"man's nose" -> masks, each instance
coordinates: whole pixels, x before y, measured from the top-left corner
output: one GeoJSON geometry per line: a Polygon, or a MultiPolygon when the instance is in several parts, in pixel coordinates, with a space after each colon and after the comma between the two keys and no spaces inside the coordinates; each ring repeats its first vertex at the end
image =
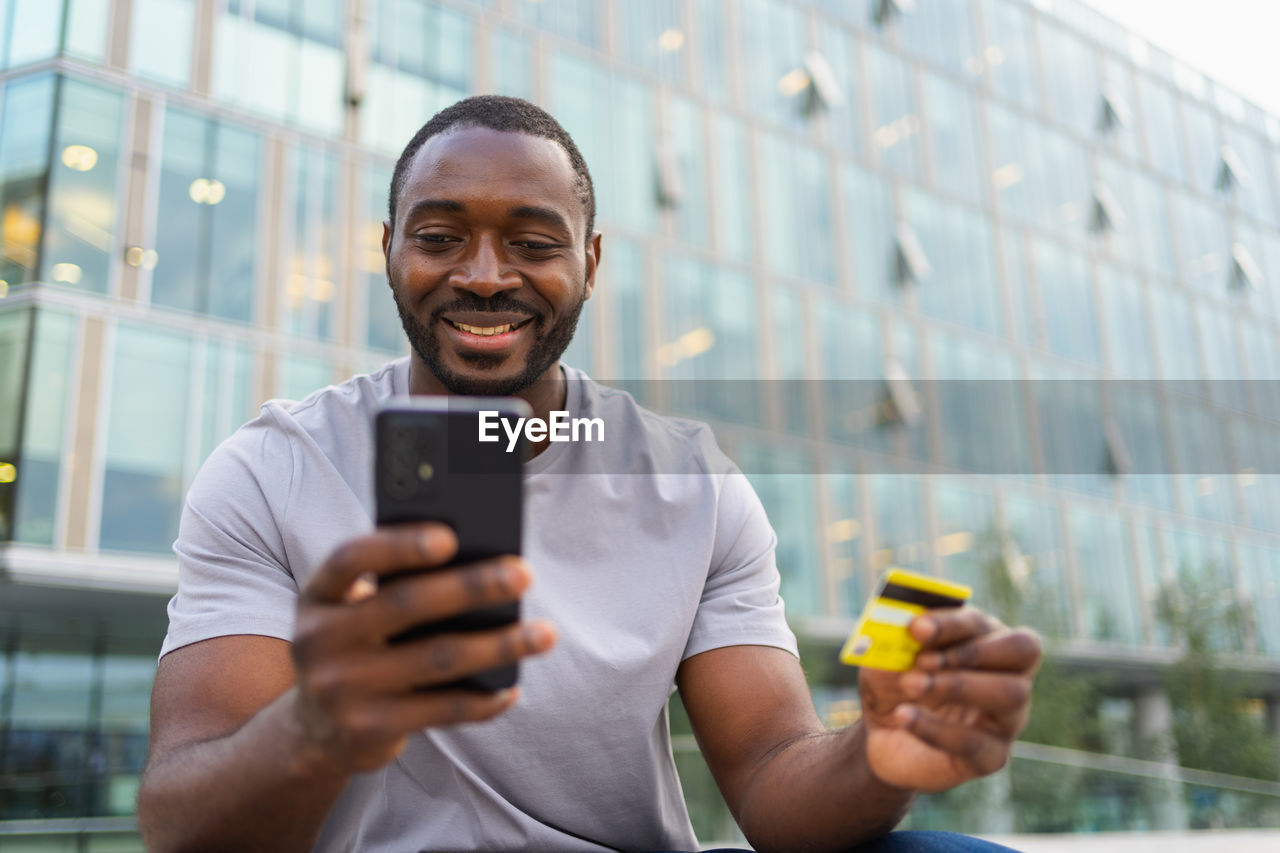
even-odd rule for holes
{"type": "Polygon", "coordinates": [[[487,298],[501,291],[519,288],[523,283],[519,274],[504,263],[501,242],[485,238],[473,241],[471,251],[466,254],[457,268],[452,272],[449,282],[451,286],[470,291],[483,298],[487,298]]]}

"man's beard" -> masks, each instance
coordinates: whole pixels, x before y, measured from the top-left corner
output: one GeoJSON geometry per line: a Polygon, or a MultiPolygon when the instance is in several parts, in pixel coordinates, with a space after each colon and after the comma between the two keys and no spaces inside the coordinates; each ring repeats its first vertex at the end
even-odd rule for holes
{"type": "MultiPolygon", "coordinates": [[[[403,304],[395,287],[391,288],[403,328],[412,348],[431,373],[452,394],[479,396],[511,396],[529,387],[546,373],[557,361],[572,341],[585,299],[585,281],[584,296],[550,329],[542,330],[543,317],[504,291],[486,299],[464,291],[456,300],[435,310],[426,326],[403,304]],[[492,378],[464,376],[448,368],[441,356],[441,342],[437,331],[442,313],[451,312],[515,312],[531,315],[530,323],[535,337],[522,370],[511,378],[492,378]]],[[[482,353],[460,354],[463,361],[481,371],[491,370],[500,366],[508,356],[482,353]]]]}

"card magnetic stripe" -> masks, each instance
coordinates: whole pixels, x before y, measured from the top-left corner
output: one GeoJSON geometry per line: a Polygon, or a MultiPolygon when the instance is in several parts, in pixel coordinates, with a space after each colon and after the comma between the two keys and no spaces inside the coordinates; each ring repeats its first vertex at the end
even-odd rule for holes
{"type": "Polygon", "coordinates": [[[880,598],[895,600],[928,608],[935,608],[958,607],[965,603],[963,599],[956,597],[914,588],[900,584],[889,582],[884,587],[880,594],[880,598]]]}

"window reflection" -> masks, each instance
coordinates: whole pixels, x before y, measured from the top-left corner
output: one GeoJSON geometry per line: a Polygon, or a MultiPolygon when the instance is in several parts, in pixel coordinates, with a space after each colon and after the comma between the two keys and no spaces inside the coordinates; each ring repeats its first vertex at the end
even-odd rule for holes
{"type": "Polygon", "coordinates": [[[1099,97],[1102,90],[1099,80],[1094,48],[1062,29],[1042,19],[1042,24],[1039,28],[1039,44],[1042,54],[1048,99],[1045,105],[1047,115],[1085,137],[1093,137],[1097,131],[1099,97]]]}
{"type": "Polygon", "coordinates": [[[152,275],[151,303],[246,322],[254,312],[260,143],[254,133],[172,108],[165,112],[159,207],[165,213],[158,218],[156,244],[158,263],[152,275]]]}
{"type": "Polygon", "coordinates": [[[895,474],[873,474],[869,479],[872,502],[873,536],[872,571],[878,575],[889,567],[926,569],[929,553],[923,515],[923,495],[920,478],[913,475],[895,474]]]}
{"type": "Polygon", "coordinates": [[[71,399],[72,356],[80,323],[73,316],[49,309],[42,309],[36,313],[34,345],[30,367],[28,398],[23,412],[25,419],[17,482],[14,537],[17,541],[46,545],[54,545],[58,518],[58,485],[64,459],[63,450],[69,424],[67,416],[71,399]]]}
{"type": "Polygon", "coordinates": [[[737,454],[742,468],[759,496],[778,538],[776,558],[781,580],[781,594],[791,618],[823,614],[824,595],[819,571],[818,532],[815,528],[816,511],[812,460],[806,451],[794,447],[749,443],[737,454]]]}
{"type": "Polygon", "coordinates": [[[865,46],[865,59],[869,78],[877,83],[872,88],[871,148],[880,165],[895,174],[918,179],[921,173],[920,133],[922,129],[919,106],[916,101],[912,66],[891,53],[868,42],[865,46]]]}
{"type": "Polygon", "coordinates": [[[997,279],[994,266],[991,224],[986,219],[965,208],[943,203],[930,194],[908,190],[903,201],[906,217],[913,227],[934,271],[930,278],[916,287],[921,311],[931,316],[994,334],[1000,334],[1002,326],[997,279]]]}
{"type": "Polygon", "coordinates": [[[14,480],[21,472],[17,469],[21,395],[27,370],[27,354],[33,311],[25,309],[19,310],[11,309],[0,313],[0,465],[9,466],[3,469],[4,476],[0,478],[0,541],[8,540],[12,535],[12,529],[15,487],[14,480]]]}
{"type": "Polygon", "coordinates": [[[1078,504],[1070,511],[1070,520],[1080,592],[1081,614],[1085,639],[1136,645],[1141,643],[1141,625],[1133,572],[1124,519],[1112,512],[1078,504]]]}
{"type": "Polygon", "coordinates": [[[982,178],[984,163],[978,132],[976,100],[970,91],[934,74],[926,74],[924,78],[924,95],[927,102],[933,161],[933,177],[938,186],[949,194],[980,204],[984,197],[985,182],[982,178]]]}
{"type": "Polygon", "coordinates": [[[836,247],[828,176],[831,166],[827,158],[819,151],[772,134],[766,134],[760,140],[759,172],[763,175],[762,206],[769,212],[768,227],[771,232],[765,240],[766,259],[772,271],[783,276],[808,279],[831,285],[836,283],[836,247]]]}
{"type": "Polygon", "coordinates": [[[63,3],[49,0],[13,0],[11,9],[7,10],[11,16],[10,23],[7,65],[16,66],[38,61],[52,56],[58,51],[63,15],[63,3]]]}
{"type": "Polygon", "coordinates": [[[276,385],[274,396],[297,401],[303,400],[312,393],[329,385],[333,380],[334,371],[333,366],[324,356],[291,352],[282,354],[278,357],[275,381],[276,385]]]}
{"type": "MultiPolygon", "coordinates": [[[[345,57],[342,42],[345,6],[338,0],[277,0],[252,2],[228,0],[226,10],[217,23],[212,88],[215,97],[279,120],[335,136],[342,130],[345,57]]],[[[369,77],[369,93],[375,93],[377,82],[372,68],[369,77]]]]}
{"type": "Polygon", "coordinates": [[[680,83],[685,77],[685,62],[689,52],[686,46],[687,37],[682,5],[675,0],[622,0],[618,11],[619,33],[623,56],[628,63],[671,82],[680,83]]]}
{"type": "Polygon", "coordinates": [[[742,68],[745,101],[752,105],[753,113],[773,123],[796,127],[803,123],[802,99],[809,80],[802,68],[806,47],[803,16],[799,9],[775,0],[743,0],[738,4],[739,56],[751,58],[742,68]]]}
{"type": "Polygon", "coordinates": [[[1025,4],[1000,0],[980,0],[987,37],[987,44],[983,46],[980,61],[991,87],[997,94],[1029,109],[1037,109],[1041,103],[1037,85],[1038,69],[1033,48],[1034,42],[1029,11],[1025,4]]]}
{"type": "MultiPolygon", "coordinates": [[[[818,479],[825,490],[827,514],[823,534],[829,559],[829,568],[838,596],[836,604],[839,615],[850,618],[857,618],[869,592],[864,563],[860,556],[865,524],[861,511],[858,490],[858,479],[853,473],[826,473],[818,479]]],[[[843,468],[852,468],[842,460],[836,464],[843,468]]]]}
{"type": "Polygon", "coordinates": [[[119,93],[69,79],[61,79],[54,145],[55,156],[49,180],[48,220],[41,279],[100,293],[107,292],[116,243],[118,165],[125,102],[119,93]]]}
{"type": "Polygon", "coordinates": [[[705,136],[702,112],[690,99],[672,95],[665,104],[665,129],[661,144],[667,146],[674,157],[679,170],[681,194],[672,211],[675,221],[677,235],[687,243],[710,248],[706,176],[709,170],[705,161],[705,136]]]}
{"type": "Polygon", "coordinates": [[[1054,639],[1068,639],[1071,634],[1071,598],[1068,585],[1066,551],[1057,507],[1049,500],[1034,495],[1008,494],[1004,501],[1007,540],[1013,547],[1007,551],[1002,541],[1000,557],[1021,613],[1009,624],[1030,624],[1047,637],[1054,639]]]}
{"type": "Polygon", "coordinates": [[[1100,365],[1099,333],[1091,279],[1088,263],[1083,256],[1066,250],[1048,241],[1041,240],[1034,243],[1034,258],[1042,306],[1041,313],[1046,323],[1047,343],[1050,350],[1060,356],[1094,365],[1100,365]]]}
{"type": "Polygon", "coordinates": [[[715,194],[714,219],[719,253],[729,258],[740,261],[751,260],[754,247],[753,203],[751,166],[747,142],[747,132],[741,121],[718,112],[713,116],[711,129],[714,155],[712,165],[715,194]]]}
{"type": "Polygon", "coordinates": [[[129,44],[130,50],[129,67],[138,74],[179,88],[185,88],[189,85],[192,62],[192,41],[196,3],[192,0],[133,0],[131,14],[132,30],[129,44]]]}
{"type": "Polygon", "coordinates": [[[969,0],[919,0],[914,11],[902,16],[899,25],[904,46],[913,53],[951,72],[972,75],[981,74],[982,66],[975,32],[974,15],[969,0]]]}
{"type": "Polygon", "coordinates": [[[0,112],[0,276],[10,287],[36,280],[45,203],[43,187],[49,165],[48,159],[55,81],[50,75],[19,79],[5,87],[3,108],[0,112]]]}
{"type": "Polygon", "coordinates": [[[191,343],[188,336],[154,329],[122,324],[116,330],[111,379],[104,474],[100,542],[102,549],[167,553],[176,535],[183,487],[190,402],[191,343]]]}
{"type": "Polygon", "coordinates": [[[361,271],[366,291],[366,345],[371,348],[392,353],[401,353],[407,346],[387,279],[385,261],[382,248],[383,224],[388,215],[388,196],[392,170],[379,163],[369,163],[363,171],[363,194],[364,205],[357,246],[357,268],[361,271]]]}
{"type": "Polygon", "coordinates": [[[597,0],[539,0],[532,2],[522,0],[513,6],[519,17],[527,23],[543,28],[588,47],[600,48],[601,8],[597,0]]]}
{"type": "Polygon", "coordinates": [[[339,223],[337,162],[331,153],[321,148],[302,146],[295,150],[290,174],[293,198],[293,232],[287,278],[282,284],[278,306],[278,326],[291,335],[331,340],[336,334],[334,319],[337,305],[341,304],[342,277],[339,273],[339,255],[341,227],[339,223]]]}
{"type": "Polygon", "coordinates": [[[533,96],[533,54],[531,41],[506,29],[496,28],[490,31],[491,46],[490,53],[493,65],[491,74],[493,82],[492,92],[531,100],[533,96]]]}
{"type": "Polygon", "coordinates": [[[613,378],[625,380],[649,378],[645,353],[645,319],[649,313],[646,306],[647,261],[642,245],[630,239],[614,236],[604,243],[604,256],[598,274],[602,295],[607,294],[612,297],[614,309],[610,333],[603,336],[606,347],[612,347],[613,378]]]}

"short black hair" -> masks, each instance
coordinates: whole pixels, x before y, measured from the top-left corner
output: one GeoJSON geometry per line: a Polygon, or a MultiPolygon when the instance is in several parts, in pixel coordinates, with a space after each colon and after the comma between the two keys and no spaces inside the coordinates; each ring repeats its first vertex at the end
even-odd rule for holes
{"type": "Polygon", "coordinates": [[[520,98],[497,95],[480,95],[464,99],[440,111],[422,126],[406,146],[396,163],[391,182],[388,205],[389,216],[394,227],[398,198],[406,181],[411,162],[424,143],[432,137],[455,128],[482,127],[497,131],[523,133],[552,140],[565,149],[575,174],[575,188],[586,212],[587,222],[586,236],[588,241],[593,233],[596,207],[593,182],[585,160],[571,137],[555,118],[536,105],[520,98]]]}

